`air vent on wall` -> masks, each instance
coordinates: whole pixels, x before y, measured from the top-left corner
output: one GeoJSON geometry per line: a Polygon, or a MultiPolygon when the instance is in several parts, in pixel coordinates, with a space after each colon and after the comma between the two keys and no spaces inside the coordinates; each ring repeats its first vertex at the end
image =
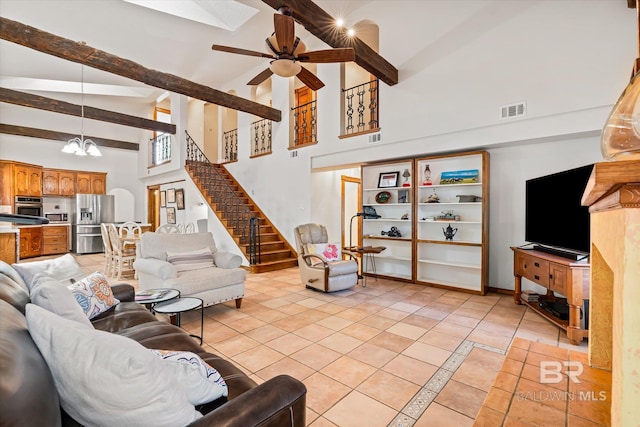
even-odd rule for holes
{"type": "Polygon", "coordinates": [[[294,158],[298,156],[298,154],[297,150],[293,150],[291,151],[290,152],[290,158],[294,158]]]}
{"type": "Polygon", "coordinates": [[[517,117],[524,117],[526,109],[525,106],[525,102],[521,102],[514,104],[500,107],[500,119],[507,119],[517,117]]]}
{"type": "Polygon", "coordinates": [[[381,132],[377,132],[377,133],[370,134],[368,137],[368,143],[370,144],[377,143],[381,142],[381,132]]]}

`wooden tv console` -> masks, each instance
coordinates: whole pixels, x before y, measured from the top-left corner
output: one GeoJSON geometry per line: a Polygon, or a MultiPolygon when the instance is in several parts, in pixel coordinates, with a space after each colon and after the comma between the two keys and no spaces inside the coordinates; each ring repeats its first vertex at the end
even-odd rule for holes
{"type": "Polygon", "coordinates": [[[515,281],[514,302],[519,305],[524,304],[528,306],[534,311],[565,331],[570,342],[576,346],[583,338],[588,337],[588,330],[582,329],[580,325],[580,312],[584,301],[589,299],[590,264],[585,261],[577,261],[535,250],[531,250],[512,247],[514,254],[514,271],[515,281]],[[566,301],[569,305],[569,320],[564,320],[554,316],[541,308],[537,302],[529,302],[521,298],[521,281],[522,277],[546,288],[548,293],[543,298],[549,301],[563,300],[555,296],[554,292],[566,297],[566,301]]]}

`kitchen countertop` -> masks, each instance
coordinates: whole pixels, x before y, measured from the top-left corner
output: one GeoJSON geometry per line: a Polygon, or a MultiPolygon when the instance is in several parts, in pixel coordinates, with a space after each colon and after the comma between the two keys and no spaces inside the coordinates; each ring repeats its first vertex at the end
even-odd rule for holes
{"type": "Polygon", "coordinates": [[[19,234],[19,229],[10,227],[0,226],[0,233],[4,234],[9,233],[19,234]]]}

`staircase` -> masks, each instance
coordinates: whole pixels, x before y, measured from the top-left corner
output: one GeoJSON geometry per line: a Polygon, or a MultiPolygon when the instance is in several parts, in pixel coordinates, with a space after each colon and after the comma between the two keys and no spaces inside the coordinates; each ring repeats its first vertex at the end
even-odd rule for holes
{"type": "Polygon", "coordinates": [[[187,133],[187,153],[186,170],[212,209],[250,262],[250,272],[257,273],[283,269],[297,266],[297,255],[293,249],[276,229],[223,165],[210,163],[187,133]]]}

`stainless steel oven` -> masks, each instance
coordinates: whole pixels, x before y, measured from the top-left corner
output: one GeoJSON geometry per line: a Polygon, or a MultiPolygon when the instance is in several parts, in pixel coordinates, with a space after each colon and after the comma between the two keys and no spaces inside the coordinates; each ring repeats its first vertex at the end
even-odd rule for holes
{"type": "Polygon", "coordinates": [[[50,223],[68,223],[68,215],[67,213],[59,212],[50,213],[45,211],[44,216],[48,219],[49,219],[50,223]]]}
{"type": "Polygon", "coordinates": [[[37,216],[41,217],[43,214],[43,199],[40,197],[34,197],[16,196],[14,205],[16,214],[24,215],[37,216]]]}

